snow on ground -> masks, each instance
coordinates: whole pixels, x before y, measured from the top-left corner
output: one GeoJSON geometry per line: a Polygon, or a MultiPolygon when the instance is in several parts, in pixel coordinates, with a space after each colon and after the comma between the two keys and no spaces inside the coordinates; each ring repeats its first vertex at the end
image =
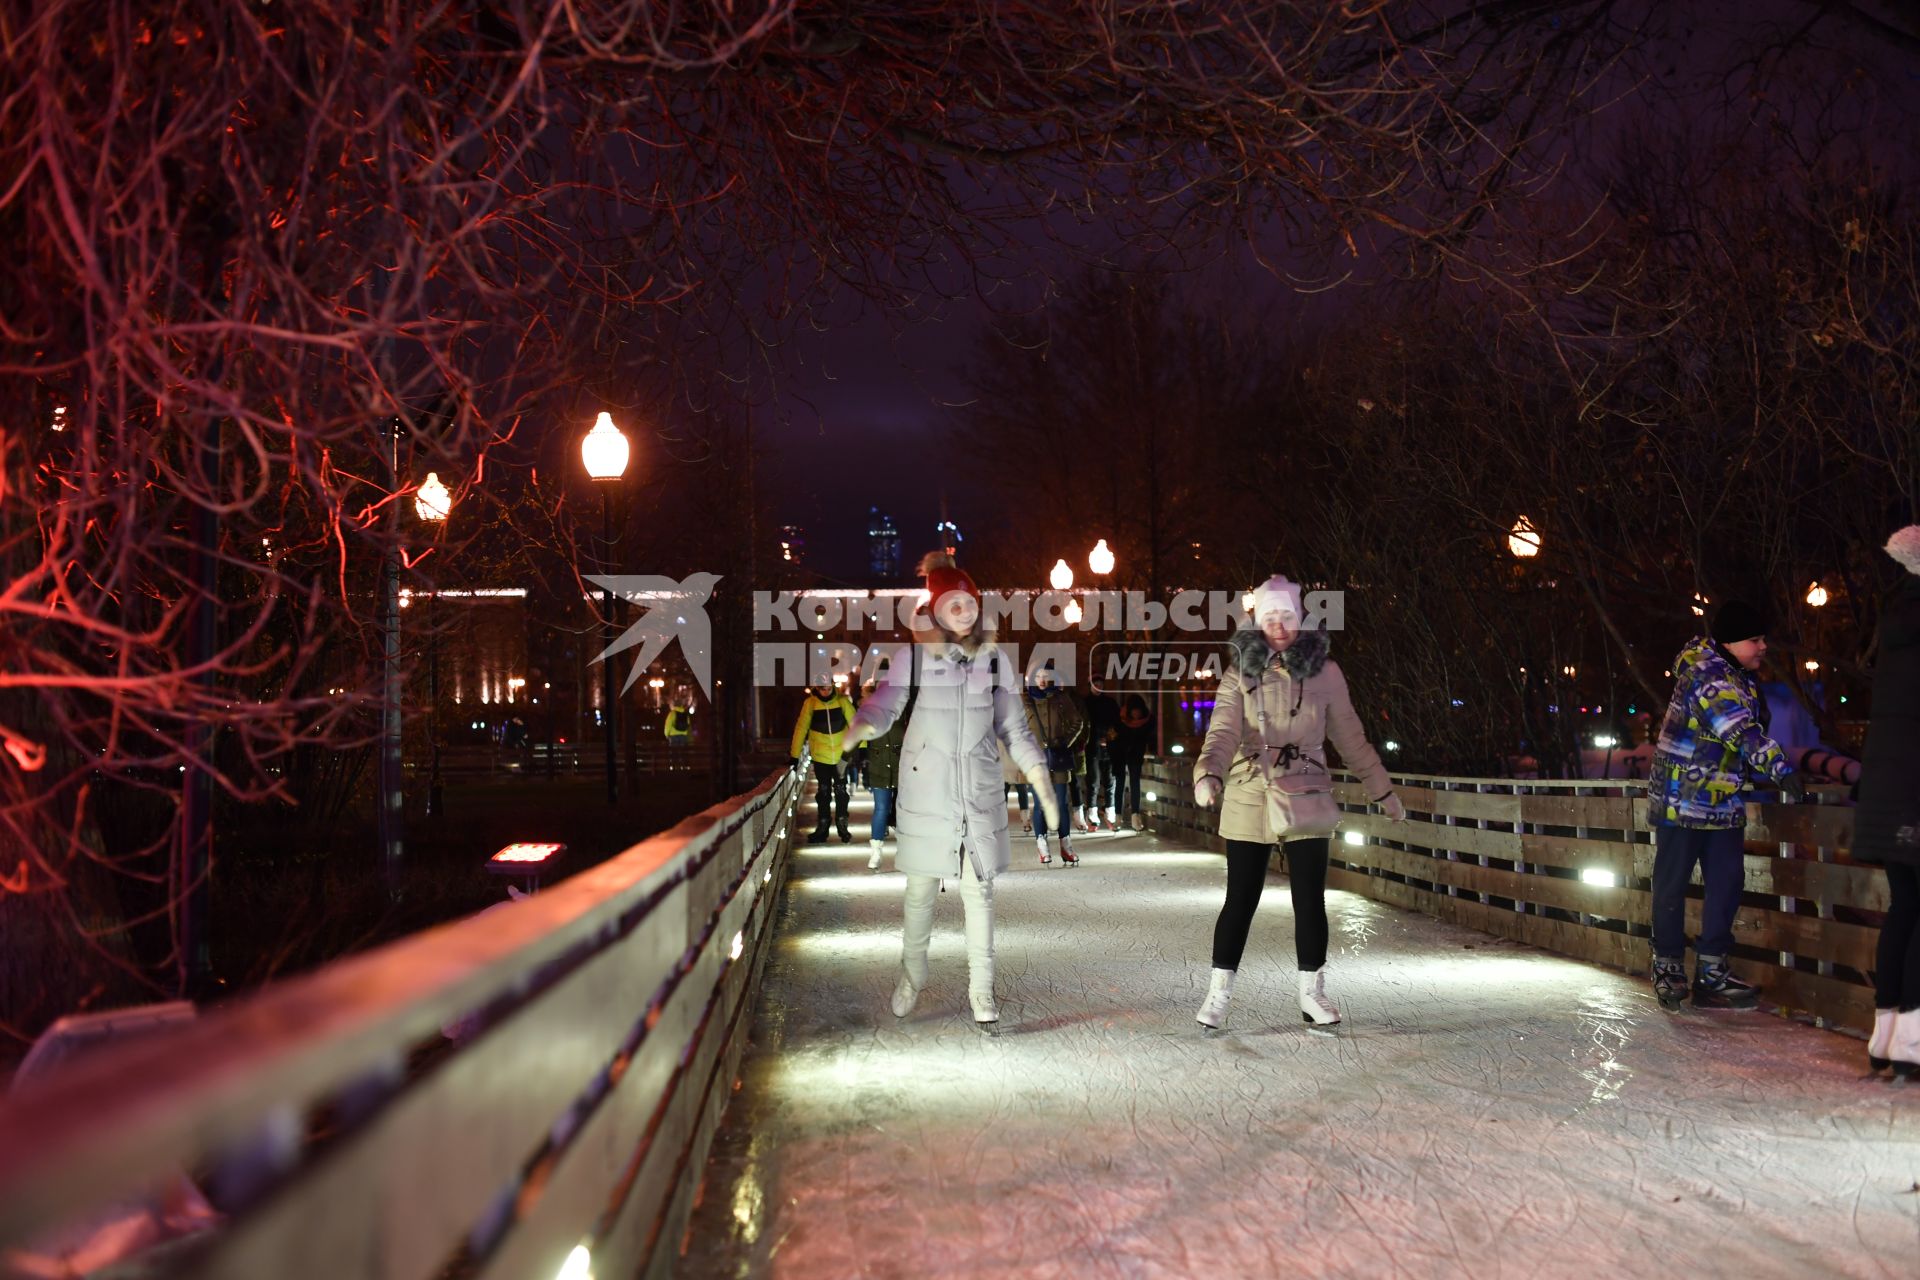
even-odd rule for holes
{"type": "Polygon", "coordinates": [[[1224,888],[1224,860],[1132,833],[1079,838],[1083,869],[1041,868],[1015,828],[1015,869],[998,882],[1000,1033],[985,1036],[968,1020],[958,892],[939,900],[929,986],[910,1018],[895,1020],[886,1005],[897,971],[901,876],[867,871],[864,820],[856,815],[856,844],[800,849],[743,1079],[720,1133],[678,1274],[689,1277],[1143,1277],[1277,1275],[1541,1280],[1547,1277],[1913,1277],[1920,1274],[1920,1088],[1867,1078],[1862,1042],[1758,1013],[1662,1014],[1643,982],[1343,894],[1329,895],[1334,938],[1328,986],[1348,1020],[1331,1032],[1304,1028],[1293,997],[1292,928],[1284,881],[1270,882],[1247,952],[1227,1033],[1208,1035],[1191,1020],[1205,989],[1212,923],[1224,888]]]}

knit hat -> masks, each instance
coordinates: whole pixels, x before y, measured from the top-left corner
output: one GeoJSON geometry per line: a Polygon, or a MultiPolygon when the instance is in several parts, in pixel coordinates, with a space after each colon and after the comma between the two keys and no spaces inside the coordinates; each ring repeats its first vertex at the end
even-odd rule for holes
{"type": "Polygon", "coordinates": [[[1903,527],[1890,537],[1885,547],[1886,552],[1905,568],[1908,573],[1920,575],[1920,524],[1903,527]]]}
{"type": "Polygon", "coordinates": [[[1742,600],[1731,600],[1722,604],[1715,613],[1710,632],[1712,640],[1724,645],[1763,636],[1768,628],[1767,616],[1760,608],[1742,600]]]}
{"type": "Polygon", "coordinates": [[[943,552],[932,552],[922,558],[918,567],[920,574],[925,578],[929,604],[934,617],[955,631],[968,631],[979,616],[981,592],[969,574],[958,568],[953,557],[943,552]]]}
{"type": "Polygon", "coordinates": [[[1270,612],[1280,612],[1289,616],[1296,624],[1302,613],[1300,605],[1301,595],[1299,586],[1283,575],[1277,573],[1256,589],[1253,614],[1256,624],[1270,612]]]}

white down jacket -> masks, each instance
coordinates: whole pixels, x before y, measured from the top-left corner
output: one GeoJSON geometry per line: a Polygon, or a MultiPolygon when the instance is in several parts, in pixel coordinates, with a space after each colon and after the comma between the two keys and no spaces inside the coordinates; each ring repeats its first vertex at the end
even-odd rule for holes
{"type": "MultiPolygon", "coordinates": [[[[972,855],[979,878],[987,881],[1010,865],[1007,810],[998,741],[1004,738],[1015,765],[1023,771],[1045,765],[1044,754],[1030,733],[1020,695],[1021,672],[988,641],[970,656],[957,644],[938,642],[918,645],[918,691],[901,750],[894,816],[898,845],[895,866],[906,874],[941,876],[959,875],[963,855],[972,855]]],[[[907,707],[913,678],[914,646],[907,645],[890,654],[887,672],[874,692],[858,707],[853,726],[866,737],[886,733],[907,707]]]]}

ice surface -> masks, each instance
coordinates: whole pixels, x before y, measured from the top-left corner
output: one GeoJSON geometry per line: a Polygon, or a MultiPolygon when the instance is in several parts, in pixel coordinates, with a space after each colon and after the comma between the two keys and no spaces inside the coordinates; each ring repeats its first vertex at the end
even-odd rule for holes
{"type": "Polygon", "coordinates": [[[1303,1028],[1295,1002],[1290,911],[1282,883],[1269,884],[1239,978],[1228,1032],[1210,1036],[1192,1021],[1206,986],[1210,932],[1224,889],[1224,860],[1132,833],[1077,837],[1082,869],[1042,868],[1016,833],[1016,868],[997,882],[1001,1033],[986,1037],[968,1021],[958,893],[939,899],[929,985],[912,1017],[896,1021],[886,1007],[897,969],[901,877],[865,871],[865,825],[855,821],[856,843],[800,851],[743,1078],[718,1140],[678,1274],[691,1277],[1338,1276],[1510,1278],[1920,1276],[1920,1088],[1866,1078],[1862,1042],[1758,1013],[1662,1014],[1643,982],[1342,894],[1330,894],[1334,940],[1327,987],[1348,1020],[1330,1032],[1303,1028]]]}

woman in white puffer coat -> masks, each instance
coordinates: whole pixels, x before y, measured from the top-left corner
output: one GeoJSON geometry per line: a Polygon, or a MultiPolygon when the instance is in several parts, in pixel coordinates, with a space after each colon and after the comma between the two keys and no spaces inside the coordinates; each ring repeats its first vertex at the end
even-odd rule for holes
{"type": "Polygon", "coordinates": [[[965,915],[970,1001],[976,1023],[999,1020],[994,992],[993,879],[1011,864],[999,739],[1004,739],[1015,764],[1033,784],[1050,824],[1060,820],[1042,752],[1029,730],[1020,694],[1021,670],[1001,655],[983,620],[978,587],[948,556],[936,553],[922,560],[936,640],[896,649],[875,692],[861,704],[847,733],[848,747],[886,733],[903,713],[909,718],[900,756],[895,814],[896,868],[907,875],[901,971],[890,1005],[897,1018],[909,1014],[928,978],[927,961],[933,911],[942,878],[957,879],[965,915]]]}

